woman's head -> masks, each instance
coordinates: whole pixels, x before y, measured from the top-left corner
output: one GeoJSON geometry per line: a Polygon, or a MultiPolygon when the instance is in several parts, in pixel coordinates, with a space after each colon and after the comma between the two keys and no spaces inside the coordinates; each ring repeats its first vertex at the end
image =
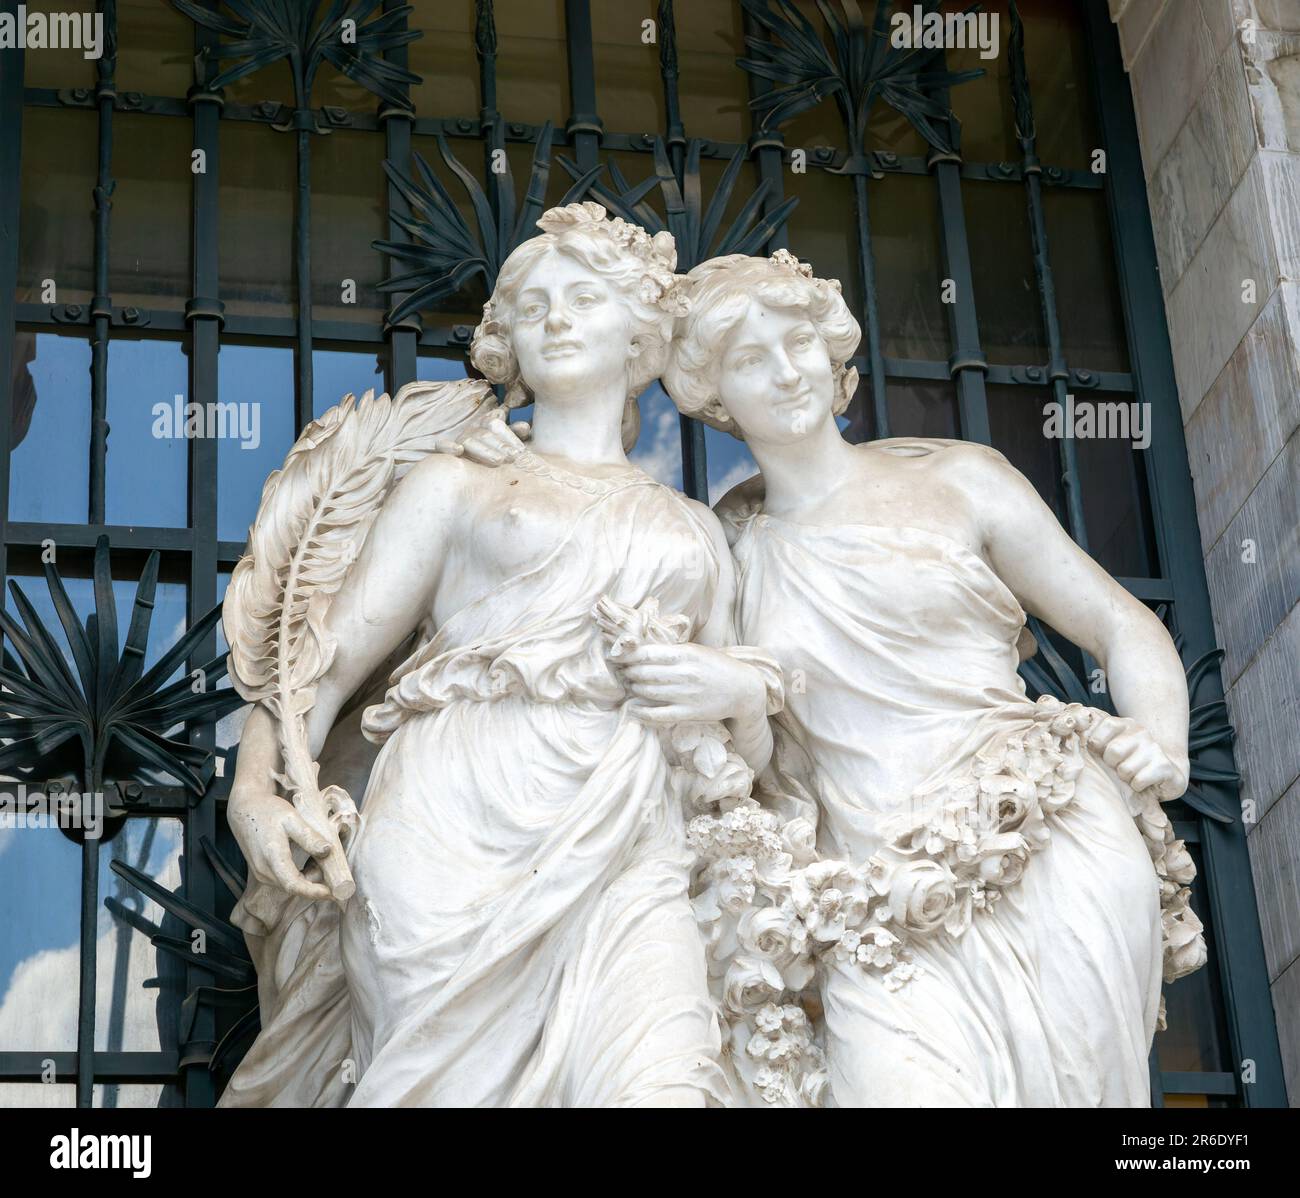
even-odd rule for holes
{"type": "Polygon", "coordinates": [[[786,441],[802,437],[827,415],[845,410],[857,385],[857,373],[848,363],[860,339],[860,327],[843,300],[838,281],[814,278],[811,268],[783,249],[768,259],[734,255],[708,261],[690,272],[690,311],[679,325],[664,377],[665,387],[681,411],[734,434],[758,440],[786,441]]]}
{"type": "Polygon", "coordinates": [[[507,385],[510,406],[523,406],[539,390],[551,395],[576,395],[619,376],[630,400],[662,373],[674,319],[686,311],[684,280],[674,274],[677,254],[671,233],[653,235],[620,219],[607,219],[603,206],[589,202],[548,210],[537,223],[544,232],[517,247],[503,265],[471,345],[471,360],[489,382],[507,385]]]}

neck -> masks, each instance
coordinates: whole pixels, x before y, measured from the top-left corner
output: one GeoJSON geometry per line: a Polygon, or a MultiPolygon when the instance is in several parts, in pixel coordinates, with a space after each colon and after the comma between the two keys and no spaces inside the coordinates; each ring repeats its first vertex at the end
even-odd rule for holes
{"type": "Polygon", "coordinates": [[[529,447],[538,454],[562,457],[577,463],[593,465],[626,465],[628,460],[622,446],[622,417],[626,396],[626,382],[620,379],[576,398],[571,394],[558,397],[536,393],[529,447]]]}
{"type": "Polygon", "coordinates": [[[801,440],[791,443],[777,443],[747,439],[747,443],[764,478],[765,495],[764,508],[774,515],[787,515],[817,507],[852,479],[855,460],[852,446],[845,441],[833,417],[828,413],[826,419],[801,440]]]}

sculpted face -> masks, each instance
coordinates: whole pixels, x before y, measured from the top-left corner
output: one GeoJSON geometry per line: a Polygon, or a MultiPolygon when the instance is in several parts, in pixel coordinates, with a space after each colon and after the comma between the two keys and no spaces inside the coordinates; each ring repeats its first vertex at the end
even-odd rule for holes
{"type": "Polygon", "coordinates": [[[613,284],[570,255],[555,250],[539,260],[522,281],[511,323],[511,337],[522,377],[533,392],[549,399],[581,398],[584,391],[627,376],[629,360],[636,356],[630,309],[613,284]]]}
{"type": "Polygon", "coordinates": [[[773,310],[751,301],[746,317],[734,328],[724,344],[718,366],[718,389],[721,402],[746,439],[782,443],[800,440],[830,417],[833,405],[833,369],[825,344],[813,323],[799,310],[773,310]]]}

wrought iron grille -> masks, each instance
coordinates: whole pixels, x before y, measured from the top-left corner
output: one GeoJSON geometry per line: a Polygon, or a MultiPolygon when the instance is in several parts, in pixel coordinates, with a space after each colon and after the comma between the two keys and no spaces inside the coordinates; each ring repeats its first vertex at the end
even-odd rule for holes
{"type": "MultiPolygon", "coordinates": [[[[321,5],[302,0],[299,24],[275,27],[277,6],[246,0],[235,13],[215,0],[82,0],[105,17],[107,51],[97,63],[11,50],[0,56],[0,367],[5,409],[0,416],[0,551],[7,576],[31,574],[51,541],[65,571],[89,573],[89,551],[106,534],[124,567],[156,549],[181,623],[194,623],[219,600],[261,480],[312,415],[347,391],[462,373],[477,301],[517,229],[515,204],[555,202],[572,186],[678,231],[686,267],[720,248],[791,249],[844,282],[864,329],[860,391],[846,416],[849,436],[948,435],[998,445],[1030,476],[1073,536],[1167,619],[1193,663],[1213,652],[1213,632],[1128,87],[1102,0],[991,2],[1009,35],[981,94],[999,119],[959,122],[981,60],[942,51],[911,68],[881,58],[869,24],[889,0],[694,0],[689,10],[668,0],[430,0],[326,6],[357,21],[359,40],[347,53],[318,39],[321,5]],[[129,449],[128,399],[135,385],[180,392],[203,408],[263,388],[268,455],[249,466],[208,436],[185,440],[174,459],[129,449]],[[1054,448],[1040,436],[1042,402],[1080,392],[1149,401],[1155,428],[1149,450],[1092,461],[1068,438],[1054,448]],[[1029,65],[1068,48],[1083,136],[1104,160],[1053,162],[1039,132],[1045,107],[1029,65]],[[1088,267],[1111,297],[1112,343],[1092,361],[1073,300],[1061,306],[1062,280],[1088,267]],[[151,243],[143,173],[187,208],[189,237],[151,243]],[[84,364],[90,386],[59,380],[57,413],[34,412],[33,362],[48,350],[57,370],[84,364]],[[333,297],[336,263],[361,264],[369,300],[351,309],[333,297]],[[897,314],[934,283],[925,337],[900,334],[897,314]],[[1088,212],[1094,245],[1055,238],[1067,209],[1088,212]],[[1022,264],[1022,287],[988,291],[1000,258],[1022,264]],[[445,222],[421,243],[429,199],[445,184],[445,222]],[[360,213],[375,225],[338,217],[346,188],[361,189],[360,213]],[[124,156],[136,158],[135,198],[117,188],[124,156]],[[223,263],[263,276],[235,295],[223,263]],[[45,299],[43,253],[60,263],[55,298],[45,299]],[[144,472],[151,489],[126,502],[128,476],[144,472]],[[157,41],[185,47],[144,70],[157,41]],[[134,259],[118,253],[114,200],[134,259]],[[36,455],[35,418],[56,425],[36,455]],[[720,39],[706,64],[697,36],[720,39]],[[467,244],[438,257],[452,233],[467,244]],[[158,93],[126,87],[146,76],[158,93]]],[[[1278,1051],[1214,659],[1197,667],[1201,790],[1174,813],[1202,868],[1194,902],[1211,935],[1211,966],[1170,990],[1171,1027],[1151,1055],[1156,1101],[1268,1105],[1284,1103],[1278,1051]]],[[[156,1045],[142,1050],[112,1030],[118,999],[83,993],[75,1042],[0,1043],[0,1098],[51,1077],[67,1102],[138,1101],[134,1086],[161,1087],[163,1102],[211,1105],[218,1082],[208,1065],[233,1012],[252,1001],[237,939],[221,954],[182,956],[184,978],[159,992],[156,1045]]],[[[197,921],[222,945],[232,847],[223,816],[237,737],[206,722],[189,725],[191,744],[216,751],[226,766],[197,803],[177,787],[143,786],[124,798],[140,837],[121,841],[134,878],[166,909],[167,888],[150,862],[155,830],[175,819],[184,893],[160,931],[182,939],[197,921]]],[[[743,448],[683,417],[669,473],[699,499],[747,463],[743,448]]],[[[1075,686],[1091,665],[1062,645],[1037,684],[1075,686]]],[[[126,888],[113,901],[115,919],[152,929],[126,888]]],[[[662,430],[669,408],[660,392],[642,399],[662,430]]],[[[80,928],[81,962],[98,951],[95,925],[80,928]]],[[[194,663],[215,655],[217,631],[194,648],[194,663]]]]}

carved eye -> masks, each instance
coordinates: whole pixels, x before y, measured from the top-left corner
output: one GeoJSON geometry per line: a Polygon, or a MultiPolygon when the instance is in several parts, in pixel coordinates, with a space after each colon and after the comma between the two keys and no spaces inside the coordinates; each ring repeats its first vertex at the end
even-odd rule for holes
{"type": "Polygon", "coordinates": [[[803,351],[812,347],[815,338],[810,334],[805,333],[796,337],[795,342],[795,347],[799,350],[803,351]]]}
{"type": "Polygon", "coordinates": [[[573,306],[580,309],[589,308],[595,305],[598,301],[598,297],[589,293],[581,293],[573,300],[573,306]]]}
{"type": "Polygon", "coordinates": [[[531,302],[524,305],[522,311],[523,318],[531,320],[539,318],[545,312],[545,305],[539,302],[531,302]]]}

